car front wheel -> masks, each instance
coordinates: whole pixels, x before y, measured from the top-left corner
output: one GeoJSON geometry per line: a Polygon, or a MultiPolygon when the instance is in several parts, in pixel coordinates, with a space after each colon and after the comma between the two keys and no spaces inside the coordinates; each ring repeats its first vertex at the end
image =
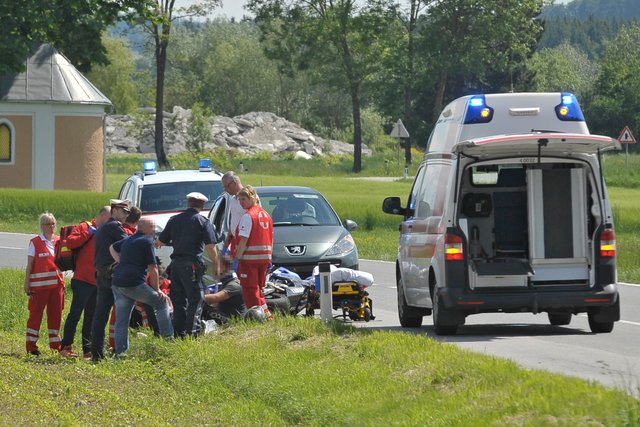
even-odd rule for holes
{"type": "Polygon", "coordinates": [[[405,298],[402,278],[397,278],[397,291],[398,313],[401,326],[407,328],[416,328],[421,326],[423,317],[419,309],[408,305],[405,298]]]}

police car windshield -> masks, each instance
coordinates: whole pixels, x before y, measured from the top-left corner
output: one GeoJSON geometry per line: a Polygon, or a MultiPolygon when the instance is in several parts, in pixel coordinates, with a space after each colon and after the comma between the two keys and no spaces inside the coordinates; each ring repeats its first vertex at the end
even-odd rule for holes
{"type": "Polygon", "coordinates": [[[317,194],[266,194],[261,192],[259,195],[262,207],[269,212],[272,217],[274,226],[336,226],[340,225],[339,219],[326,200],[321,196],[317,194]]]}
{"type": "Polygon", "coordinates": [[[205,195],[209,200],[205,205],[204,210],[210,210],[215,200],[223,191],[221,182],[203,181],[193,181],[191,182],[177,182],[153,184],[148,184],[143,187],[141,191],[140,202],[140,209],[145,213],[177,212],[186,209],[186,195],[191,192],[199,192],[205,195]]]}

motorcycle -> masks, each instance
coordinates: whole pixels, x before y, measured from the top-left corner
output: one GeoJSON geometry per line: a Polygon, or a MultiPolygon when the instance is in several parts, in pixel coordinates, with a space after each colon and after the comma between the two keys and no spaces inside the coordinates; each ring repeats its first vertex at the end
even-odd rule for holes
{"type": "Polygon", "coordinates": [[[283,267],[280,267],[269,272],[267,278],[266,285],[263,289],[263,293],[270,311],[286,315],[296,315],[306,308],[307,304],[307,298],[309,294],[308,288],[314,285],[303,280],[295,273],[283,267]]]}

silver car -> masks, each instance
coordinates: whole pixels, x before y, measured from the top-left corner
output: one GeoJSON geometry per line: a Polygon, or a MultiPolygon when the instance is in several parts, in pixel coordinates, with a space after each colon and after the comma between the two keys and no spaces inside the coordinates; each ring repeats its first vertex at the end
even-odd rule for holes
{"type": "MultiPolygon", "coordinates": [[[[313,188],[292,186],[265,186],[256,188],[263,208],[269,212],[272,217],[274,226],[273,263],[275,267],[284,267],[297,273],[303,279],[311,275],[313,268],[320,262],[330,262],[339,267],[358,269],[358,252],[350,232],[357,228],[356,222],[347,219],[342,222],[335,211],[322,194],[313,188]]],[[[215,225],[218,241],[223,242],[229,232],[229,200],[231,196],[227,193],[223,193],[215,201],[209,215],[210,221],[215,225]]]]}

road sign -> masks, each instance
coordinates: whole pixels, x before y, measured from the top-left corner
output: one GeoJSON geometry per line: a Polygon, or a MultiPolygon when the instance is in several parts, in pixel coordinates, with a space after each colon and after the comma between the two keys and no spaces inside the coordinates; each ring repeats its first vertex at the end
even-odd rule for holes
{"type": "Polygon", "coordinates": [[[628,126],[625,126],[625,127],[618,138],[619,142],[622,144],[635,144],[636,140],[628,126]]]}
{"type": "Polygon", "coordinates": [[[390,134],[391,137],[398,138],[409,138],[409,134],[405,127],[400,119],[399,118],[397,122],[394,126],[390,134]]]}

